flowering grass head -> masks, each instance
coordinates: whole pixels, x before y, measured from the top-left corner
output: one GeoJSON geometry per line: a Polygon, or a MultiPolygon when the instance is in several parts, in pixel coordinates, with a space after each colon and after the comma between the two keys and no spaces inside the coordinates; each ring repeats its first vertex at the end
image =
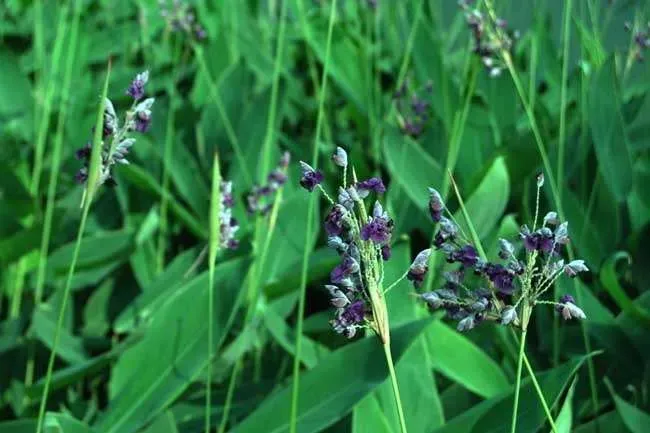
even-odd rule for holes
{"type": "Polygon", "coordinates": [[[158,0],[161,15],[165,20],[169,29],[172,31],[182,33],[200,40],[204,39],[207,35],[205,30],[201,24],[197,21],[196,16],[189,3],[183,0],[171,0],[171,5],[169,5],[167,0],[158,0]]]}
{"type": "Polygon", "coordinates": [[[389,330],[383,285],[384,279],[384,261],[389,260],[391,256],[391,244],[393,228],[393,220],[379,201],[386,188],[381,178],[375,177],[358,181],[352,168],[352,182],[347,183],[348,159],[346,152],[341,148],[337,148],[332,158],[333,162],[343,170],[343,180],[335,200],[322,188],[323,174],[302,161],[301,165],[303,174],[300,183],[307,191],[320,190],[330,203],[331,207],[324,220],[324,228],[328,238],[328,246],[336,251],[340,257],[340,262],[330,273],[330,284],[326,286],[336,313],[331,325],[336,332],[352,338],[359,329],[368,328],[374,330],[384,343],[389,342],[389,330]]]}
{"type": "Polygon", "coordinates": [[[276,196],[280,188],[286,183],[287,177],[287,171],[290,161],[290,152],[284,152],[281,156],[277,166],[267,177],[265,185],[255,185],[246,197],[246,204],[247,212],[251,215],[267,215],[272,208],[276,196]]]}
{"type": "MultiPolygon", "coordinates": [[[[122,124],[110,99],[105,100],[102,131],[100,174],[96,186],[106,185],[111,186],[115,185],[113,170],[116,164],[129,164],[127,157],[131,148],[136,141],[133,133],[143,133],[147,131],[150,125],[152,117],[151,109],[154,103],[154,98],[141,99],[145,96],[145,87],[149,78],[149,72],[146,71],[137,75],[125,92],[133,98],[132,106],[126,112],[122,124]]],[[[88,142],[84,147],[76,151],[75,156],[83,162],[83,167],[76,173],[75,178],[78,183],[83,184],[87,183],[91,152],[91,146],[88,142]]]]}
{"type": "Polygon", "coordinates": [[[499,76],[505,67],[501,54],[512,50],[514,43],[519,37],[518,32],[509,30],[508,25],[506,21],[496,16],[490,4],[488,4],[488,12],[483,12],[476,8],[472,7],[470,0],[460,0],[459,4],[464,12],[466,23],[471,32],[473,45],[473,52],[480,57],[481,61],[491,77],[495,77],[499,76]]]}
{"type": "Polygon", "coordinates": [[[423,89],[412,91],[409,90],[409,86],[406,80],[395,93],[394,100],[398,115],[398,121],[403,133],[413,138],[418,138],[423,134],[430,117],[430,104],[427,99],[431,96],[433,87],[431,82],[428,82],[423,89]]]}
{"type": "MultiPolygon", "coordinates": [[[[434,223],[439,223],[432,247],[439,253],[443,255],[448,263],[457,265],[455,269],[444,274],[444,283],[440,289],[418,295],[433,310],[444,309],[449,317],[458,321],[458,331],[467,331],[484,321],[492,321],[508,326],[514,326],[526,329],[533,308],[540,304],[549,304],[554,306],[564,319],[584,319],[587,315],[577,306],[573,297],[566,295],[557,301],[545,299],[548,291],[560,277],[574,277],[589,270],[583,260],[573,260],[567,263],[563,260],[564,249],[570,241],[567,222],[561,222],[556,212],[547,212],[538,227],[539,192],[543,184],[543,177],[539,177],[537,184],[537,204],[532,228],[522,225],[518,238],[511,240],[499,239],[499,253],[492,262],[480,256],[479,250],[464,234],[449,212],[449,219],[442,214],[446,210],[440,194],[432,190],[429,205],[434,223]]],[[[429,250],[424,250],[412,265],[409,278],[417,289],[422,283],[427,269],[429,250]]]]}

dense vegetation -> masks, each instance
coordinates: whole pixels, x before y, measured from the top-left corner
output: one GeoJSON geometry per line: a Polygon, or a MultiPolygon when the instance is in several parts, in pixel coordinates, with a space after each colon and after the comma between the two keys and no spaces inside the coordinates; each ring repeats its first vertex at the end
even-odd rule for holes
{"type": "Polygon", "coordinates": [[[367,0],[55,0],[4,0],[0,5],[0,433],[253,432],[414,432],[650,432],[650,299],[648,295],[650,224],[650,60],[650,3],[641,1],[367,0]]]}

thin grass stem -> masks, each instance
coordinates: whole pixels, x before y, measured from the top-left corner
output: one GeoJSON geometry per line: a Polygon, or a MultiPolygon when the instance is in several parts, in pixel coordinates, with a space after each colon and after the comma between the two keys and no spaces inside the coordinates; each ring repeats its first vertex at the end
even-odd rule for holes
{"type": "Polygon", "coordinates": [[[383,346],[386,359],[390,375],[391,383],[394,397],[397,409],[400,426],[401,433],[407,433],[407,430],[404,412],[403,409],[395,370],[390,347],[390,344],[386,343],[383,346]]]}
{"type": "Polygon", "coordinates": [[[83,210],[71,263],[69,267],[55,331],[53,343],[48,363],[43,392],[39,408],[36,433],[41,433],[43,429],[43,423],[56,355],[68,301],[70,295],[72,282],[87,219],[93,199],[99,185],[99,180],[101,164],[102,135],[105,103],[112,64],[109,61],[101,98],[99,103],[89,167],[87,183],[82,202],[83,210]]]}
{"type": "MultiPolygon", "coordinates": [[[[300,376],[300,363],[302,347],[302,339],[307,280],[310,251],[310,236],[313,230],[316,194],[310,196],[308,207],[305,246],[303,252],[297,316],[295,352],[292,375],[292,392],[290,418],[289,423],[290,433],[297,433],[297,425],[300,376]]],[[[325,98],[327,93],[327,80],[329,72],[333,30],[336,16],[337,0],[333,0],[330,9],[324,66],[321,79],[322,88],[319,97],[319,104],[316,127],[312,151],[312,167],[317,168],[318,164],[318,146],[324,115],[325,98]]]]}
{"type": "Polygon", "coordinates": [[[525,356],[525,344],[527,332],[524,328],[521,337],[519,347],[519,352],[517,364],[516,383],[515,381],[514,397],[512,413],[511,426],[511,433],[516,433],[517,420],[520,391],[522,368],[523,360],[525,356]]]}
{"type": "Polygon", "coordinates": [[[220,237],[221,223],[221,177],[218,153],[215,152],[213,166],[213,173],[211,197],[210,212],[209,262],[208,313],[208,357],[206,379],[206,397],[205,420],[205,432],[209,433],[211,426],[211,397],[212,369],[214,354],[214,288],[215,264],[221,241],[220,237]]]}

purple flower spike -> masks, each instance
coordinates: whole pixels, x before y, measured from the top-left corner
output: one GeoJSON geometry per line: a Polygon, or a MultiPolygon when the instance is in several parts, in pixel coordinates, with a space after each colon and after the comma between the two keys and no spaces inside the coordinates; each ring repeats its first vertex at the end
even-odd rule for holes
{"type": "Polygon", "coordinates": [[[79,184],[83,184],[87,181],[88,177],[87,170],[85,167],[79,170],[75,175],[75,181],[79,184]]]}
{"type": "Polygon", "coordinates": [[[310,166],[304,162],[300,160],[300,164],[302,171],[302,177],[300,181],[300,185],[304,188],[310,192],[325,179],[323,175],[320,171],[315,170],[310,166]]]}
{"type": "Polygon", "coordinates": [[[343,313],[340,318],[340,319],[345,321],[348,324],[357,324],[361,323],[364,319],[365,309],[365,303],[361,300],[357,300],[348,306],[343,313]]]}
{"type": "Polygon", "coordinates": [[[390,245],[387,244],[382,246],[381,251],[382,258],[384,261],[388,261],[391,257],[392,255],[392,251],[390,245]]]}
{"type": "Polygon", "coordinates": [[[344,226],[345,218],[348,212],[346,208],[342,205],[336,204],[329,213],[326,218],[325,223],[325,228],[328,235],[333,236],[338,236],[342,234],[344,226]]]}
{"type": "Polygon", "coordinates": [[[385,193],[386,189],[381,179],[377,177],[373,177],[367,180],[359,182],[356,187],[359,192],[360,196],[363,198],[368,195],[369,192],[372,191],[376,193],[381,194],[385,193]]]}
{"type": "Polygon", "coordinates": [[[144,88],[149,78],[149,71],[144,71],[136,76],[130,85],[126,92],[126,94],[130,95],[136,101],[140,99],[144,96],[144,88]]]}
{"type": "Polygon", "coordinates": [[[564,272],[571,278],[575,277],[578,273],[583,272],[588,272],[589,270],[587,266],[585,265],[584,260],[573,260],[564,267],[564,272]]]}
{"type": "Polygon", "coordinates": [[[348,163],[348,159],[346,151],[342,148],[341,147],[337,147],[334,154],[332,155],[332,159],[334,163],[338,166],[343,168],[347,167],[348,163]]]}
{"type": "Polygon", "coordinates": [[[425,276],[428,270],[428,263],[431,252],[430,248],[422,251],[418,254],[409,268],[407,275],[407,279],[413,282],[413,283],[416,288],[421,286],[424,281],[425,276]]]}
{"type": "Polygon", "coordinates": [[[353,274],[359,271],[359,264],[355,259],[350,256],[344,256],[342,263],[335,267],[331,272],[330,276],[332,283],[337,284],[341,283],[353,274]]]}
{"type": "Polygon", "coordinates": [[[343,334],[348,338],[352,338],[356,333],[356,331],[364,321],[365,315],[365,303],[361,299],[353,302],[340,312],[338,318],[330,322],[335,332],[343,334]]]}
{"type": "Polygon", "coordinates": [[[484,272],[497,289],[502,293],[506,295],[511,295],[514,290],[513,282],[515,274],[510,270],[499,264],[486,263],[484,272]]]}
{"type": "Polygon", "coordinates": [[[362,227],[361,232],[361,238],[366,241],[370,240],[379,245],[386,244],[390,239],[392,231],[393,223],[392,221],[384,211],[380,203],[376,202],[373,211],[373,216],[367,224],[362,227]]]}
{"type": "Polygon", "coordinates": [[[144,112],[139,112],[141,113],[138,113],[135,119],[135,131],[143,133],[147,131],[150,125],[151,121],[151,115],[144,112]]]}
{"type": "Polygon", "coordinates": [[[75,155],[76,159],[81,160],[89,160],[91,153],[91,144],[87,143],[85,146],[79,149],[75,152],[75,155]]]}
{"type": "Polygon", "coordinates": [[[444,208],[444,203],[441,196],[438,191],[432,188],[429,188],[430,197],[429,204],[429,211],[432,218],[434,222],[440,222],[444,208]]]}
{"type": "Polygon", "coordinates": [[[469,267],[473,267],[477,263],[478,259],[478,254],[476,250],[473,246],[469,245],[465,245],[457,251],[452,254],[452,259],[463,264],[463,266],[469,267]]]}
{"type": "Polygon", "coordinates": [[[575,299],[570,295],[563,295],[560,300],[560,304],[556,306],[556,311],[560,312],[564,320],[577,319],[585,319],[586,317],[585,313],[575,303],[575,299]]]}

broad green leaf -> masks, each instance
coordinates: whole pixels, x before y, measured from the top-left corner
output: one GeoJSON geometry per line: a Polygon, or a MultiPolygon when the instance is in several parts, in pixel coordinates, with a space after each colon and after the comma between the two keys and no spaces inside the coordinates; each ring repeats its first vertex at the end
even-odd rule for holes
{"type": "Polygon", "coordinates": [[[49,412],[45,414],[44,425],[44,433],[91,433],[95,431],[80,421],[77,420],[66,414],[49,412]]]}
{"type": "Polygon", "coordinates": [[[633,405],[629,403],[616,394],[610,382],[606,380],[606,384],[614,400],[618,412],[626,427],[633,433],[646,433],[650,425],[650,415],[633,405]]]}
{"type": "Polygon", "coordinates": [[[168,410],[163,413],[154,420],[149,426],[149,427],[143,430],[142,433],[178,433],[179,431],[177,427],[176,420],[173,413],[168,410]]]}
{"type": "Polygon", "coordinates": [[[634,433],[628,430],[616,409],[614,410],[603,414],[592,420],[576,428],[573,433],[601,433],[606,432],[629,433],[634,433]]]}
{"type": "Polygon", "coordinates": [[[0,119],[5,119],[10,116],[19,115],[31,115],[32,99],[32,90],[28,76],[20,67],[20,63],[15,55],[4,48],[0,50],[0,119]]]}
{"type": "Polygon", "coordinates": [[[589,94],[588,117],[600,172],[606,185],[612,192],[618,201],[624,200],[632,189],[633,181],[633,169],[625,125],[621,111],[621,99],[619,85],[614,57],[612,56],[595,72],[590,85],[589,94]]]}
{"type": "MultiPolygon", "coordinates": [[[[340,87],[350,101],[354,103],[359,110],[365,114],[368,110],[368,104],[366,86],[367,57],[359,41],[354,34],[355,30],[349,27],[344,30],[341,26],[335,26],[333,30],[332,43],[329,62],[330,74],[330,79],[340,87]]],[[[316,23],[314,19],[308,23],[305,36],[305,40],[315,53],[321,63],[325,63],[326,47],[326,23],[322,19],[316,23]]]]}
{"type": "MultiPolygon", "coordinates": [[[[325,358],[313,369],[302,374],[299,389],[300,397],[297,421],[297,431],[304,433],[315,433],[332,424],[347,414],[357,402],[386,380],[388,373],[382,347],[376,337],[361,339],[334,352],[325,358]]],[[[260,432],[271,433],[289,432],[289,415],[292,395],[292,385],[288,384],[267,398],[261,405],[239,424],[232,429],[230,433],[260,432]]],[[[397,362],[420,333],[430,324],[430,320],[423,320],[395,329],[392,335],[393,358],[397,362]]]]}
{"type": "MultiPolygon", "coordinates": [[[[477,188],[471,194],[465,202],[466,209],[471,218],[474,227],[478,235],[481,239],[488,235],[493,228],[497,225],[503,214],[509,198],[510,183],[504,157],[498,157],[494,161],[477,188]]],[[[456,220],[464,227],[464,220],[460,211],[458,211],[455,216],[456,220]]],[[[468,196],[461,191],[466,198],[468,196]]]]}
{"type": "MultiPolygon", "coordinates": [[[[104,433],[127,433],[137,431],[167,408],[198,376],[206,366],[208,353],[207,342],[207,329],[208,275],[204,273],[166,295],[160,306],[152,312],[143,340],[123,354],[113,370],[110,387],[111,401],[107,410],[95,426],[104,433]]],[[[222,265],[220,270],[215,273],[215,295],[214,342],[220,342],[227,331],[226,326],[232,313],[236,292],[240,289],[244,273],[242,260],[234,260],[222,265]]]]}
{"type": "Polygon", "coordinates": [[[414,203],[417,208],[426,211],[429,198],[428,187],[439,188],[444,174],[439,163],[423,150],[419,143],[402,135],[396,129],[389,129],[384,137],[383,150],[387,166],[393,180],[399,184],[414,203]]]}
{"type": "MultiPolygon", "coordinates": [[[[131,184],[139,189],[150,193],[158,197],[162,197],[163,190],[159,183],[147,172],[144,169],[137,167],[134,163],[126,166],[120,167],[120,175],[127,179],[131,184]]],[[[184,208],[182,204],[177,201],[173,194],[169,196],[169,206],[170,212],[174,214],[191,232],[203,239],[207,239],[207,229],[194,215],[184,208]]]]}
{"type": "Polygon", "coordinates": [[[428,328],[426,333],[430,358],[434,368],[442,374],[455,381],[469,390],[483,397],[488,398],[494,397],[508,391],[511,386],[503,371],[496,362],[465,336],[441,322],[437,321],[428,328]]]}
{"type": "MultiPolygon", "coordinates": [[[[288,352],[293,355],[295,354],[295,344],[296,338],[295,331],[289,327],[280,315],[275,312],[273,308],[266,308],[263,314],[264,323],[269,332],[278,343],[288,352]]],[[[328,349],[315,341],[305,336],[302,336],[301,361],[307,368],[314,368],[318,363],[329,351],[328,349]]]]}
{"type": "MultiPolygon", "coordinates": [[[[511,414],[513,399],[513,392],[511,391],[506,394],[499,395],[478,404],[461,415],[447,422],[445,426],[435,430],[434,433],[447,433],[470,432],[481,433],[510,432],[510,424],[508,420],[504,420],[504,414],[511,414]]],[[[553,370],[536,375],[538,381],[548,403],[553,406],[571,379],[585,361],[587,357],[582,357],[571,361],[553,370]]],[[[526,432],[532,432],[538,430],[544,419],[544,413],[530,379],[528,378],[522,382],[519,405],[520,410],[519,417],[518,430],[526,432]]]]}
{"type": "MultiPolygon", "coordinates": [[[[49,304],[44,303],[34,311],[32,319],[33,330],[38,339],[51,349],[53,345],[56,328],[56,313],[49,304]]],[[[69,363],[73,364],[82,363],[89,359],[85,352],[82,340],[72,335],[62,328],[60,332],[60,339],[57,346],[57,354],[63,359],[69,363]]]]}
{"type": "Polygon", "coordinates": [[[352,429],[353,433],[396,433],[396,430],[392,427],[387,418],[385,412],[380,405],[375,394],[370,394],[359,402],[355,407],[352,417],[352,429]]]}
{"type": "Polygon", "coordinates": [[[196,258],[196,250],[192,249],[178,255],[157,278],[152,281],[148,286],[143,288],[143,293],[136,298],[118,315],[113,326],[116,333],[124,333],[132,330],[138,324],[147,320],[164,301],[173,293],[175,289],[188,282],[188,278],[195,275],[184,276],[191,268],[193,263],[196,258]]]}
{"type": "MultiPolygon", "coordinates": [[[[83,423],[73,418],[66,414],[60,413],[46,412],[43,424],[43,433],[92,433],[95,431],[83,423]]],[[[37,421],[34,419],[25,419],[0,423],[0,431],[3,433],[32,433],[36,431],[37,421]]]]}
{"type": "Polygon", "coordinates": [[[12,235],[0,240],[0,264],[8,264],[13,262],[33,250],[38,248],[40,244],[41,234],[43,229],[42,224],[37,224],[20,231],[12,235]]]}
{"type": "Polygon", "coordinates": [[[626,252],[619,251],[611,256],[605,263],[601,269],[600,278],[603,285],[622,310],[636,318],[641,323],[650,326],[650,313],[637,305],[630,299],[625,291],[620,285],[616,270],[616,263],[623,259],[630,263],[632,257],[626,252]]]}
{"type": "MultiPolygon", "coordinates": [[[[118,231],[101,234],[96,236],[87,236],[82,239],[79,254],[77,265],[77,269],[82,270],[118,260],[125,260],[129,254],[134,245],[134,234],[129,231],[118,231]]],[[[48,261],[48,271],[54,275],[60,276],[66,274],[73,254],[74,246],[74,241],[58,249],[52,253],[48,261]]]]}
{"type": "Polygon", "coordinates": [[[172,141],[172,145],[170,163],[169,167],[171,178],[180,196],[187,202],[198,217],[198,221],[207,221],[209,194],[207,185],[207,181],[200,168],[195,158],[190,152],[187,146],[178,138],[172,141]]]}
{"type": "Polygon", "coordinates": [[[557,433],[571,433],[573,424],[573,407],[572,409],[574,395],[577,379],[575,379],[570,387],[561,410],[555,421],[555,424],[557,428],[557,433]]]}

